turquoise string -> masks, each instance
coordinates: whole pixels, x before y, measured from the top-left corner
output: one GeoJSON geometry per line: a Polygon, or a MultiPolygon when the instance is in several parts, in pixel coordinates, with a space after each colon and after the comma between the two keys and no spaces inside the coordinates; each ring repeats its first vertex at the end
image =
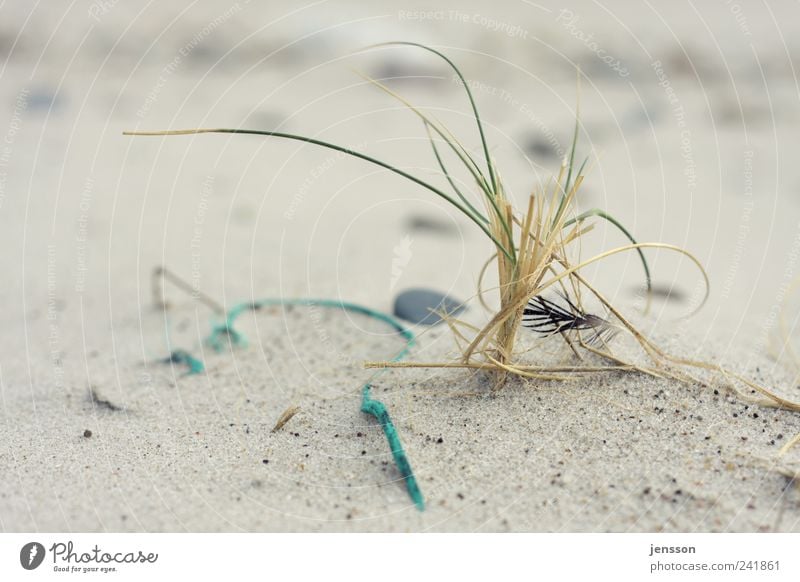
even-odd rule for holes
{"type": "Polygon", "coordinates": [[[195,358],[189,353],[183,350],[175,350],[162,362],[167,363],[185,364],[188,368],[187,374],[192,375],[202,373],[205,369],[202,361],[195,358]]]}
{"type": "MultiPolygon", "coordinates": [[[[356,304],[335,300],[313,299],[266,299],[251,303],[244,303],[234,306],[227,314],[223,323],[213,326],[207,342],[214,350],[221,351],[224,347],[224,338],[228,339],[233,346],[243,347],[247,345],[247,339],[234,328],[235,321],[244,311],[252,311],[271,306],[318,306],[328,308],[337,308],[364,315],[383,322],[395,329],[406,341],[406,345],[391,361],[400,361],[407,355],[414,344],[414,337],[412,332],[392,316],[356,304]]],[[[398,433],[385,405],[371,397],[372,380],[386,370],[378,370],[362,388],[362,398],[361,411],[372,416],[381,424],[396,465],[405,482],[408,494],[421,512],[425,507],[424,498],[414,475],[413,470],[403,447],[398,433]]]]}

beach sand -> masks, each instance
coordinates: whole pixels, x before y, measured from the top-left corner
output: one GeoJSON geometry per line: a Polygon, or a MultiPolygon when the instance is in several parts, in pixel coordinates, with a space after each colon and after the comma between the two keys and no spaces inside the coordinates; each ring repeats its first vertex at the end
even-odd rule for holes
{"type": "MultiPolygon", "coordinates": [[[[493,394],[490,376],[462,370],[400,369],[382,373],[373,393],[388,405],[427,501],[424,513],[412,506],[379,425],[359,410],[364,361],[391,359],[404,344],[384,323],[334,309],[268,308],[239,322],[249,346],[214,352],[205,343],[215,316],[204,304],[166,284],[167,311],[152,300],[150,273],[163,264],[226,307],[267,297],[341,299],[391,313],[394,296],[405,288],[429,287],[470,302],[465,318],[477,325],[490,317],[474,298],[478,273],[493,249],[477,228],[441,200],[377,168],[308,146],[246,136],[124,138],[121,131],[208,126],[275,128],[314,135],[387,159],[441,184],[423,129],[407,110],[365,83],[352,68],[380,77],[420,75],[391,85],[447,122],[478,157],[479,143],[462,90],[442,63],[414,49],[379,50],[365,56],[348,53],[370,43],[399,38],[436,44],[456,61],[470,80],[503,178],[520,206],[556,172],[571,140],[577,95],[575,64],[580,67],[581,153],[592,161],[577,207],[608,209],[640,239],[685,246],[708,268],[711,298],[696,317],[683,318],[703,297],[702,280],[693,265],[666,252],[648,252],[659,289],[672,291],[642,315],[642,268],[633,252],[585,269],[584,274],[659,345],[676,355],[712,362],[800,401],[793,364],[774,349],[782,321],[791,338],[800,303],[792,290],[800,247],[800,170],[794,160],[799,92],[791,64],[800,49],[791,13],[683,5],[633,8],[624,2],[556,4],[511,3],[491,8],[460,3],[433,15],[419,14],[422,4],[326,2],[309,8],[289,3],[131,7],[124,3],[86,4],[62,14],[17,3],[0,7],[0,259],[5,276],[0,316],[0,528],[11,531],[800,531],[800,489],[780,471],[800,465],[800,449],[778,458],[778,450],[800,430],[800,414],[749,403],[723,386],[680,383],[633,373],[597,373],[567,383],[513,380],[493,394]],[[171,349],[186,349],[206,364],[203,374],[187,375],[185,365],[164,363],[171,349]],[[279,432],[270,431],[290,405],[301,409],[279,432]]],[[[457,352],[446,326],[421,329],[409,361],[457,360],[457,352]]],[[[561,341],[523,331],[524,362],[575,362],[561,341]]],[[[580,244],[583,258],[626,242],[616,230],[601,223],[580,244]]],[[[620,336],[613,347],[622,356],[639,357],[630,341],[620,336]]]]}

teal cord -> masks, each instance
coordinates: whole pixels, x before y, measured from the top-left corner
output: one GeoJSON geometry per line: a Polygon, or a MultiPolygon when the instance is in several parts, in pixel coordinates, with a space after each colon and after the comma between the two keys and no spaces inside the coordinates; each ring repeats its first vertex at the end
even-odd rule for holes
{"type": "MultiPolygon", "coordinates": [[[[228,338],[232,345],[242,347],[247,345],[246,338],[234,329],[235,320],[245,311],[256,311],[267,306],[318,306],[328,308],[337,308],[364,315],[383,322],[394,328],[406,341],[406,345],[391,361],[401,361],[409,352],[415,341],[413,333],[392,316],[355,304],[336,300],[312,299],[266,299],[251,303],[244,303],[234,306],[227,314],[223,323],[214,326],[207,340],[208,344],[218,352],[224,348],[224,337],[228,338]]],[[[424,499],[394,424],[384,404],[371,398],[372,382],[376,376],[386,370],[378,370],[362,388],[362,398],[361,411],[374,417],[382,426],[396,465],[406,483],[408,494],[421,512],[425,507],[424,499]]]]}
{"type": "Polygon", "coordinates": [[[379,401],[372,399],[370,394],[371,384],[367,383],[364,387],[362,393],[362,402],[361,411],[375,417],[382,426],[396,465],[401,474],[406,482],[406,487],[409,495],[419,510],[423,511],[425,507],[424,498],[414,475],[412,467],[404,450],[397,431],[384,404],[379,401]]]}
{"type": "Polygon", "coordinates": [[[189,353],[183,350],[175,350],[162,362],[167,363],[185,364],[188,368],[187,374],[192,375],[199,374],[203,372],[205,368],[203,362],[195,358],[189,353]]]}

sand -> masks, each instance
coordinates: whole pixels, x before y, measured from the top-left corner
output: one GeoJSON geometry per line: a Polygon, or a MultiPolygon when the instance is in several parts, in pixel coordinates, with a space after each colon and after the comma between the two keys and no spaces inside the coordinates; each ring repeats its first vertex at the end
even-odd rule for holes
{"type": "MultiPolygon", "coordinates": [[[[291,3],[221,5],[211,2],[180,6],[85,5],[62,14],[17,3],[0,7],[0,258],[3,270],[0,367],[0,528],[10,531],[800,531],[800,491],[775,469],[798,465],[799,450],[778,461],[778,449],[800,430],[800,414],[754,406],[726,390],[629,374],[596,374],[569,383],[514,381],[492,395],[488,378],[460,370],[394,370],[381,375],[374,391],[390,409],[426,497],[427,511],[415,510],[398,478],[379,425],[359,411],[362,361],[390,358],[403,343],[381,323],[334,310],[272,309],[240,323],[250,346],[215,354],[204,344],[213,316],[205,306],[168,286],[166,313],[151,298],[150,272],[163,263],[226,306],[267,297],[339,298],[388,312],[399,290],[424,285],[466,300],[474,295],[478,270],[492,250],[476,228],[442,202],[383,171],[312,148],[249,137],[124,138],[121,130],[238,125],[312,133],[395,161],[430,178],[435,164],[414,117],[352,74],[351,66],[376,75],[423,75],[393,86],[434,111],[479,153],[464,97],[446,69],[426,55],[405,50],[348,58],[348,52],[372,42],[398,38],[437,43],[456,59],[473,85],[504,180],[519,201],[553,174],[570,139],[575,115],[575,62],[586,73],[581,85],[582,153],[595,161],[578,201],[580,208],[606,207],[641,238],[686,246],[708,267],[712,296],[698,316],[679,321],[703,295],[696,270],[666,253],[651,253],[657,283],[675,293],[642,316],[636,293],[642,274],[635,255],[623,255],[584,273],[666,350],[723,365],[798,400],[794,369],[768,350],[782,314],[790,330],[799,306],[789,286],[797,273],[799,171],[794,160],[798,88],[789,60],[797,51],[796,18],[766,10],[737,12],[724,3],[703,9],[575,3],[565,15],[558,4],[463,5],[426,18],[416,6],[330,2],[303,8],[291,3]],[[171,348],[187,349],[205,362],[207,373],[194,376],[163,362],[171,348]],[[289,405],[301,409],[278,433],[270,430],[289,405]]],[[[423,362],[456,357],[446,327],[422,333],[412,358],[423,362]]],[[[524,336],[525,360],[572,361],[560,342],[524,336]]],[[[583,240],[583,257],[625,242],[619,233],[602,225],[583,240]]],[[[467,316],[476,323],[489,317],[473,299],[467,316]]],[[[614,349],[633,356],[633,347],[622,338],[614,349]]]]}

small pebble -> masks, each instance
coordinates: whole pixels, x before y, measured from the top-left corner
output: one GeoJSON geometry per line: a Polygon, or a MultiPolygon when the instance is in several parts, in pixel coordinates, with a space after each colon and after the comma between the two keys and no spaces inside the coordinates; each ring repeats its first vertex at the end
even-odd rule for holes
{"type": "Polygon", "coordinates": [[[542,135],[534,134],[529,136],[525,139],[524,146],[525,152],[538,158],[555,159],[559,158],[559,154],[555,144],[542,135]]]}
{"type": "Polygon", "coordinates": [[[458,234],[458,228],[453,222],[447,222],[426,216],[420,215],[414,215],[406,222],[406,228],[411,231],[431,233],[432,234],[450,236],[458,234]]]}
{"type": "Polygon", "coordinates": [[[396,297],[393,311],[395,316],[415,324],[428,325],[435,325],[441,323],[442,319],[435,313],[431,311],[444,311],[451,315],[456,315],[465,309],[462,302],[429,289],[416,288],[403,291],[396,297]]]}

